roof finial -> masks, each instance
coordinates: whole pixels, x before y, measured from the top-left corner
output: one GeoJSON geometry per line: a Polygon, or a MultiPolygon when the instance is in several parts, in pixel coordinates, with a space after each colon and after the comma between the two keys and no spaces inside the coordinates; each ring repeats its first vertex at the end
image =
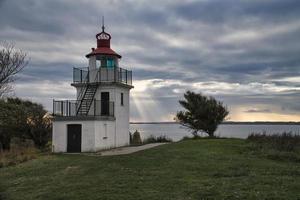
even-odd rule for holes
{"type": "Polygon", "coordinates": [[[105,28],[104,23],[104,16],[102,16],[102,31],[103,33],[105,28]]]}

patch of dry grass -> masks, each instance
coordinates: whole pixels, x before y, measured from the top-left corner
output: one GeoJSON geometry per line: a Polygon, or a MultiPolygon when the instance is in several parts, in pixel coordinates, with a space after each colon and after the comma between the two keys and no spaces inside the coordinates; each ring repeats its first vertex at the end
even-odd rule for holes
{"type": "Polygon", "coordinates": [[[250,141],[250,149],[254,152],[261,156],[264,156],[270,159],[275,160],[283,160],[287,161],[300,162],[300,135],[291,133],[292,132],[282,132],[284,133],[271,134],[269,135],[265,133],[253,133],[248,136],[247,141],[250,141]]]}
{"type": "Polygon", "coordinates": [[[274,134],[269,134],[269,135],[264,132],[262,133],[253,133],[248,136],[247,140],[258,144],[261,146],[267,146],[268,148],[272,148],[281,151],[286,151],[290,152],[299,150],[300,142],[300,135],[294,134],[291,132],[286,132],[274,134]]]}
{"type": "Polygon", "coordinates": [[[36,148],[32,147],[14,147],[7,151],[0,151],[0,168],[3,167],[15,165],[32,159],[37,158],[39,152],[36,148]]]}

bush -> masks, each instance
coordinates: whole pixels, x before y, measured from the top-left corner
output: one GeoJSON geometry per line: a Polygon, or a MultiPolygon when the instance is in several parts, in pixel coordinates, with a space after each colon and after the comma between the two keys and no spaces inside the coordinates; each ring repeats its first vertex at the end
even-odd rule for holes
{"type": "Polygon", "coordinates": [[[293,134],[290,132],[286,132],[269,135],[264,132],[262,133],[253,133],[249,135],[247,139],[250,143],[250,148],[254,153],[258,153],[261,155],[273,160],[286,160],[296,162],[300,162],[300,135],[293,134]]]}
{"type": "Polygon", "coordinates": [[[41,150],[44,152],[50,152],[48,153],[52,152],[52,141],[51,140],[49,141],[48,142],[45,146],[46,147],[41,150]]]}
{"type": "Polygon", "coordinates": [[[144,140],[143,139],[143,144],[154,143],[163,143],[172,142],[172,139],[169,138],[164,135],[156,137],[152,135],[151,136],[144,140]]]}
{"type": "Polygon", "coordinates": [[[13,146],[9,149],[11,150],[1,151],[0,152],[0,168],[3,167],[15,165],[32,159],[37,158],[39,152],[36,148],[32,147],[15,146],[13,146]]]}
{"type": "Polygon", "coordinates": [[[131,138],[132,136],[131,143],[133,145],[141,145],[142,143],[141,137],[139,132],[137,130],[132,134],[131,138]]]}
{"type": "Polygon", "coordinates": [[[254,142],[262,148],[262,147],[266,146],[269,148],[271,148],[282,151],[294,151],[299,149],[300,145],[300,135],[292,134],[292,132],[284,132],[280,134],[279,133],[275,134],[271,134],[269,135],[264,132],[262,133],[253,133],[248,136],[247,140],[253,142],[254,142]]]}
{"type": "Polygon", "coordinates": [[[224,137],[217,136],[213,135],[215,136],[203,136],[195,135],[191,137],[187,136],[184,136],[180,141],[192,140],[205,139],[224,139],[224,137]]]}
{"type": "Polygon", "coordinates": [[[10,150],[11,138],[16,137],[23,139],[31,139],[34,143],[36,147],[41,149],[44,148],[48,141],[51,140],[51,132],[52,126],[51,121],[52,119],[49,113],[45,110],[41,104],[39,104],[17,98],[9,98],[5,99],[0,99],[0,148],[4,150],[10,150]]]}
{"type": "Polygon", "coordinates": [[[29,139],[14,137],[11,140],[10,147],[14,149],[22,148],[26,149],[24,148],[32,148],[34,147],[34,143],[33,140],[29,139]]]}

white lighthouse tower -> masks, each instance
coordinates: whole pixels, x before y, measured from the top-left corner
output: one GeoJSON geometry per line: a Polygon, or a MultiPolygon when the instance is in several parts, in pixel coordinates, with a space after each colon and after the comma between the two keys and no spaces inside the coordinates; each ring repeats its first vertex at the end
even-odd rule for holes
{"type": "Polygon", "coordinates": [[[111,35],[105,32],[105,28],[103,24],[102,31],[96,35],[97,43],[97,48],[92,48],[92,51],[86,55],[89,64],[87,68],[73,68],[73,83],[70,84],[75,87],[77,92],[76,100],[53,100],[53,113],[54,117],[53,128],[53,152],[94,152],[100,150],[129,145],[129,94],[132,87],[132,72],[123,68],[119,67],[119,60],[122,57],[110,48],[111,35]]]}

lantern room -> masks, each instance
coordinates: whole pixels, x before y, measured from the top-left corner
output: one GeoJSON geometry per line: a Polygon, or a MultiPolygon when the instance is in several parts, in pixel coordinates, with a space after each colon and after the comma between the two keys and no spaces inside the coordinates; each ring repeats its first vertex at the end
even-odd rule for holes
{"type": "Polygon", "coordinates": [[[111,35],[105,32],[105,28],[106,27],[102,26],[102,32],[101,32],[96,35],[97,43],[97,48],[92,48],[90,53],[85,56],[89,59],[89,66],[92,68],[89,70],[93,70],[93,69],[102,67],[103,68],[114,68],[119,66],[119,59],[122,57],[113,50],[111,49],[110,44],[111,39],[111,35]]]}

